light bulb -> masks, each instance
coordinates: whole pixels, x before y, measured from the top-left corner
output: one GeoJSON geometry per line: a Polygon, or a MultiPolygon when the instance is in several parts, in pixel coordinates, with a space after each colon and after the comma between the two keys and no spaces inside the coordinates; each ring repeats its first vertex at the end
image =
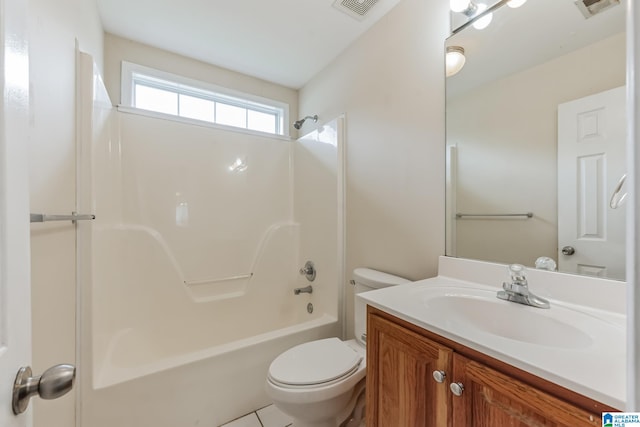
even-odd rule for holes
{"type": "Polygon", "coordinates": [[[452,76],[456,74],[464,67],[466,60],[464,53],[464,48],[457,46],[449,46],[446,50],[446,55],[445,59],[446,67],[446,77],[452,76]]]}
{"type": "MultiPolygon", "coordinates": [[[[493,17],[493,13],[489,13],[474,22],[473,27],[479,30],[485,29],[491,22],[493,17]]],[[[477,11],[476,15],[479,15],[487,9],[487,4],[477,3],[477,11]]]]}
{"type": "Polygon", "coordinates": [[[450,0],[450,9],[454,12],[462,12],[469,8],[470,0],[450,0]]]}
{"type": "Polygon", "coordinates": [[[517,8],[523,5],[527,0],[511,0],[507,2],[507,5],[512,8],[517,8]]]}

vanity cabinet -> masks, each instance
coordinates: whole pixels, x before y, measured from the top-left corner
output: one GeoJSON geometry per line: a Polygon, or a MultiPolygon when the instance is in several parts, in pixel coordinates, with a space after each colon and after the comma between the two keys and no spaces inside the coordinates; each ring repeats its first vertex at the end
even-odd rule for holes
{"type": "Polygon", "coordinates": [[[560,426],[565,427],[601,426],[601,412],[614,409],[452,341],[437,335],[369,306],[368,310],[367,361],[367,427],[411,426],[440,427],[560,426]]]}
{"type": "Polygon", "coordinates": [[[427,339],[420,335],[380,316],[369,315],[367,330],[367,426],[401,426],[414,427],[447,426],[449,417],[448,393],[444,383],[436,382],[431,373],[435,371],[450,372],[452,365],[453,350],[427,339]]]}
{"type": "Polygon", "coordinates": [[[453,426],[478,427],[519,426],[560,426],[567,427],[590,426],[602,426],[600,414],[589,412],[502,373],[485,365],[455,354],[452,373],[452,381],[458,382],[465,387],[460,396],[452,395],[451,400],[453,426]]]}

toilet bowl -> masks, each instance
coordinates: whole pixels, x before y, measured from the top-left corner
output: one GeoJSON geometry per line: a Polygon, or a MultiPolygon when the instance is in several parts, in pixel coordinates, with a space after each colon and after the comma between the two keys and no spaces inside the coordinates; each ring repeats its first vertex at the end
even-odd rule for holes
{"type": "MultiPolygon", "coordinates": [[[[355,340],[343,341],[335,337],[303,343],[284,352],[271,363],[266,383],[266,391],[276,407],[293,419],[293,427],[359,427],[364,417],[364,400],[366,365],[366,308],[363,303],[356,302],[355,340]]],[[[357,268],[353,274],[356,293],[407,283],[408,280],[385,273],[365,268],[357,268]]]]}

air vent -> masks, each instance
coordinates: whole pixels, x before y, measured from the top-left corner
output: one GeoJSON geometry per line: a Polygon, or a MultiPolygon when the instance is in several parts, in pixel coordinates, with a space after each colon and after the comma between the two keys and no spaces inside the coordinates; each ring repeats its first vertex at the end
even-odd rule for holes
{"type": "Polygon", "coordinates": [[[582,13],[586,19],[587,19],[612,7],[620,4],[620,0],[578,0],[574,2],[578,8],[582,13]]]}
{"type": "Polygon", "coordinates": [[[336,0],[333,4],[334,7],[346,13],[354,18],[360,20],[364,20],[365,16],[378,1],[379,0],[336,0]]]}

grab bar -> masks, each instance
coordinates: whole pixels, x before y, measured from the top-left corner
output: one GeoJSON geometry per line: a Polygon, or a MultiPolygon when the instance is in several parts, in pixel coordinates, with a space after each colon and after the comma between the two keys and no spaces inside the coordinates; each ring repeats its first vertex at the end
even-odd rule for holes
{"type": "Polygon", "coordinates": [[[474,214],[460,213],[456,213],[456,217],[457,219],[467,217],[524,217],[531,218],[535,215],[531,212],[526,212],[528,213],[521,213],[499,214],[474,214]]]}
{"type": "Polygon", "coordinates": [[[237,280],[251,278],[253,275],[253,273],[247,273],[247,274],[232,276],[222,278],[212,279],[205,279],[189,281],[185,280],[183,281],[185,285],[189,286],[193,286],[205,284],[221,282],[226,281],[237,280]]]}
{"type": "Polygon", "coordinates": [[[79,214],[73,213],[69,215],[54,215],[44,214],[30,213],[30,223],[40,223],[54,221],[73,221],[73,222],[81,220],[95,220],[95,215],[91,214],[79,214]]]}

